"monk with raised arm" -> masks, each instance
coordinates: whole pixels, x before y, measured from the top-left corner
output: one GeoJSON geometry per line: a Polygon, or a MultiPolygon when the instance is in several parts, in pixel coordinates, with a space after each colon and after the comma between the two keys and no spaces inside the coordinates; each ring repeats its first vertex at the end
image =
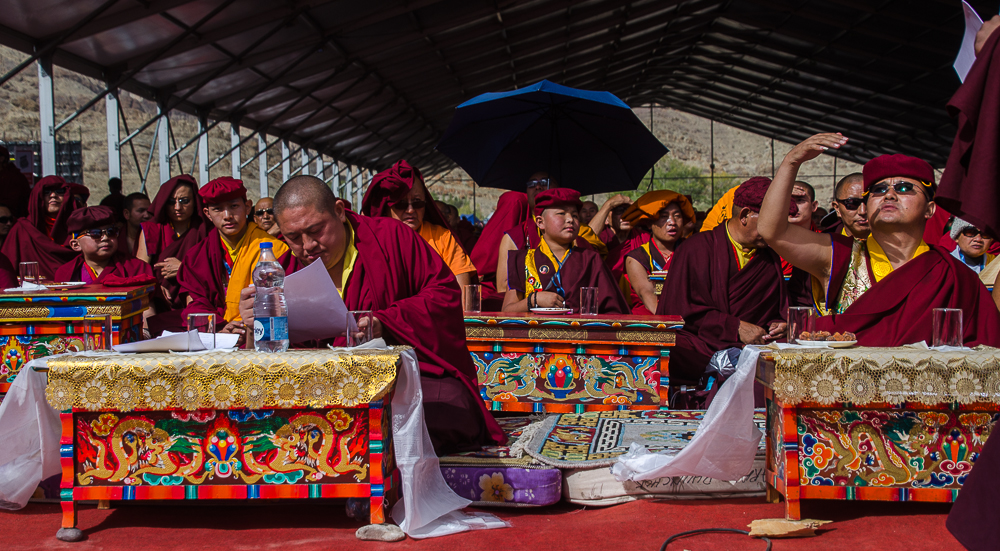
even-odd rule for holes
{"type": "Polygon", "coordinates": [[[964,341],[967,346],[982,344],[1000,346],[1000,313],[976,274],[943,249],[926,243],[923,238],[927,222],[935,217],[936,206],[933,201],[935,186],[933,168],[924,160],[899,154],[879,156],[865,164],[863,170],[863,196],[871,234],[865,242],[843,235],[819,234],[789,223],[782,209],[790,199],[796,176],[801,165],[829,149],[836,149],[847,143],[848,138],[838,133],[826,133],[813,136],[796,146],[785,156],[762,206],[759,226],[761,234],[782,257],[812,276],[815,303],[821,313],[831,314],[816,320],[815,328],[821,331],[854,333],[862,346],[898,346],[932,339],[932,309],[937,308],[959,308],[963,310],[964,341]]]}
{"type": "MultiPolygon", "coordinates": [[[[479,450],[483,444],[506,441],[503,432],[486,408],[478,390],[476,370],[466,345],[460,290],[454,277],[442,258],[415,232],[402,223],[389,217],[364,217],[348,211],[323,181],[313,176],[298,176],[285,183],[274,197],[275,215],[291,251],[280,259],[288,275],[314,262],[322,262],[349,310],[371,310],[374,316],[373,336],[384,338],[388,344],[414,346],[420,366],[423,397],[428,431],[438,455],[462,451],[479,450]]],[[[241,315],[244,322],[252,325],[254,289],[248,288],[243,291],[241,315]]],[[[343,346],[346,340],[342,337],[333,340],[334,345],[343,346]]]]}

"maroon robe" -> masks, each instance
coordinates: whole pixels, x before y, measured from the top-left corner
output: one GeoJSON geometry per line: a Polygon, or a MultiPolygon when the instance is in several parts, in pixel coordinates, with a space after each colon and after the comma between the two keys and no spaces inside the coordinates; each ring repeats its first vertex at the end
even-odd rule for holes
{"type": "MultiPolygon", "coordinates": [[[[149,208],[153,214],[153,218],[141,225],[151,266],[168,258],[183,259],[188,250],[204,239],[212,227],[203,217],[203,208],[196,181],[190,175],[180,175],[169,180],[161,186],[149,208]],[[177,236],[170,222],[168,211],[173,205],[168,202],[175,190],[183,181],[192,184],[194,210],[189,227],[183,234],[177,236]]],[[[186,296],[181,290],[176,278],[165,278],[162,274],[162,268],[153,268],[157,278],[158,288],[168,290],[172,298],[168,302],[163,292],[158,293],[157,301],[158,311],[164,310],[168,307],[176,309],[183,309],[186,303],[186,296]]]]}
{"type": "Polygon", "coordinates": [[[1000,506],[997,499],[1000,494],[1000,438],[994,436],[997,432],[993,432],[986,442],[977,458],[971,459],[974,463],[972,471],[968,474],[947,518],[946,527],[960,544],[970,551],[996,551],[1000,538],[1000,506]]]}
{"type": "MultiPolygon", "coordinates": [[[[931,245],[930,250],[914,258],[876,283],[841,314],[836,314],[816,319],[814,327],[819,330],[856,333],[860,346],[886,347],[903,345],[921,341],[932,342],[932,308],[959,308],[963,310],[964,343],[969,347],[983,344],[995,347],[1000,346],[1000,312],[976,273],[968,268],[942,248],[931,245]]],[[[852,238],[833,235],[832,239],[833,251],[832,273],[828,295],[828,307],[832,307],[845,279],[850,262],[852,238]]],[[[869,264],[869,278],[875,280],[869,264]]]]}
{"type": "Polygon", "coordinates": [[[675,315],[683,317],[685,324],[677,333],[676,345],[670,351],[670,385],[696,384],[704,373],[710,359],[715,352],[730,348],[744,348],[739,336],[739,322],[744,321],[767,329],[772,322],[784,322],[787,311],[787,298],[780,257],[769,248],[758,249],[748,263],[741,269],[723,223],[709,231],[696,233],[677,248],[658,303],[656,315],[675,315]]]}
{"type": "Polygon", "coordinates": [[[128,227],[127,222],[121,229],[118,238],[118,243],[117,252],[128,257],[135,257],[137,253],[140,241],[138,235],[131,249],[128,245],[128,241],[127,237],[128,227]]]}
{"type": "MultiPolygon", "coordinates": [[[[658,248],[653,245],[649,246],[651,255],[646,253],[646,250],[640,245],[624,256],[631,258],[639,263],[644,269],[648,275],[655,271],[664,271],[668,270],[674,259],[675,255],[671,254],[669,258],[664,259],[658,248]]],[[[654,315],[645,306],[629,279],[631,295],[630,299],[632,306],[631,313],[637,315],[654,315]]],[[[677,244],[678,247],[684,240],[680,240],[677,244]]],[[[623,275],[628,279],[627,270],[623,275]]]]}
{"type": "Polygon", "coordinates": [[[229,274],[225,267],[226,252],[222,243],[219,231],[213,227],[206,237],[187,251],[183,258],[177,277],[181,292],[186,293],[191,300],[183,309],[180,319],[185,320],[191,313],[211,313],[216,314],[217,323],[225,324],[226,300],[226,291],[229,280],[229,274]]]}
{"type": "MultiPolygon", "coordinates": [[[[596,251],[575,246],[564,262],[559,278],[566,307],[578,312],[580,308],[580,287],[595,287],[599,288],[598,307],[598,314],[630,314],[630,309],[610,271],[596,251]]],[[[525,262],[529,249],[521,249],[508,252],[508,288],[525,292],[527,280],[525,262]]],[[[551,260],[538,249],[534,249],[536,267],[539,269],[540,283],[544,291],[557,292],[556,269],[551,260]]]]}
{"type": "Polygon", "coordinates": [[[22,218],[29,215],[29,203],[31,196],[31,188],[27,179],[13,163],[8,162],[0,172],[0,204],[7,207],[15,218],[22,218]]]}
{"type": "MultiPolygon", "coordinates": [[[[464,318],[461,305],[461,293],[456,280],[445,262],[419,235],[401,222],[386,217],[368,218],[347,211],[347,219],[353,228],[358,255],[344,290],[343,298],[348,310],[371,310],[383,327],[383,338],[390,344],[413,346],[420,365],[428,430],[438,455],[456,451],[477,450],[489,442],[504,443],[507,437],[486,408],[479,391],[477,373],[466,344],[464,318]]],[[[288,275],[305,267],[289,251],[279,259],[288,275]]],[[[345,338],[334,339],[335,346],[345,346],[345,338]]]]}
{"type": "Polygon", "coordinates": [[[38,262],[40,276],[51,279],[54,275],[55,271],[78,254],[65,246],[70,237],[66,224],[70,214],[85,203],[90,191],[82,185],[68,183],[58,176],[50,176],[40,180],[32,190],[28,217],[18,220],[7,235],[0,250],[16,267],[21,262],[31,261],[38,262]],[[44,204],[46,193],[61,188],[66,190],[62,206],[50,228],[47,222],[47,210],[44,204]]]}
{"type": "MultiPolygon", "coordinates": [[[[103,284],[113,283],[117,280],[127,279],[138,285],[144,282],[151,282],[155,280],[152,270],[148,264],[135,258],[116,253],[107,267],[104,268],[98,278],[92,283],[103,284]]],[[[84,274],[84,256],[80,253],[75,259],[63,265],[55,272],[55,281],[61,282],[78,281],[85,281],[84,274]]]]}
{"type": "Polygon", "coordinates": [[[608,245],[608,253],[605,258],[605,262],[611,270],[615,279],[620,281],[626,274],[625,263],[625,259],[628,254],[642,246],[651,239],[651,233],[647,230],[639,228],[631,230],[625,241],[619,241],[616,237],[612,237],[612,239],[608,245]]]}
{"type": "Polygon", "coordinates": [[[526,193],[516,191],[508,191],[500,196],[495,212],[485,226],[469,257],[481,276],[482,290],[481,300],[483,311],[497,311],[501,309],[505,290],[497,291],[496,286],[496,273],[499,256],[499,249],[506,232],[528,220],[528,202],[526,193]]]}

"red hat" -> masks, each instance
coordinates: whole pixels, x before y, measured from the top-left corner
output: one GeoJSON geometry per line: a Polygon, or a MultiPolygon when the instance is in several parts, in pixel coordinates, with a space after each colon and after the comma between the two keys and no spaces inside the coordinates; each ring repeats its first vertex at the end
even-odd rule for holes
{"type": "Polygon", "coordinates": [[[210,181],[197,191],[205,205],[217,204],[226,201],[234,199],[242,199],[245,201],[247,197],[247,191],[242,181],[229,177],[221,177],[210,181]]]}
{"type": "Polygon", "coordinates": [[[921,181],[929,192],[933,193],[935,188],[934,171],[930,164],[919,158],[898,154],[878,156],[866,163],[863,168],[863,188],[866,194],[871,185],[890,177],[907,177],[921,181]]]}
{"type": "Polygon", "coordinates": [[[546,208],[554,208],[561,205],[569,205],[574,206],[579,210],[582,206],[579,192],[568,188],[558,188],[548,190],[538,193],[535,197],[535,215],[539,217],[546,208]]]}
{"type": "MultiPolygon", "coordinates": [[[[733,196],[733,203],[734,207],[743,208],[747,208],[754,212],[759,213],[763,199],[772,181],[770,178],[757,176],[750,178],[744,182],[738,187],[733,196]]],[[[789,210],[789,216],[794,216],[798,214],[798,208],[792,200],[789,210]]]]}
{"type": "Polygon", "coordinates": [[[116,219],[113,211],[110,207],[104,206],[95,206],[93,207],[87,207],[75,210],[69,217],[67,221],[67,227],[68,231],[74,234],[96,228],[101,228],[116,225],[116,219]]]}

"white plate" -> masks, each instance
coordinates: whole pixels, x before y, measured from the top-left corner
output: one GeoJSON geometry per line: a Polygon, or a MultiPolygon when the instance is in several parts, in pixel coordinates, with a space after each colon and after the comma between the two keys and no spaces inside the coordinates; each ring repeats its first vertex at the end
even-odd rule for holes
{"type": "Polygon", "coordinates": [[[797,344],[808,347],[812,347],[823,348],[827,347],[832,348],[848,348],[856,345],[857,341],[816,341],[796,339],[797,344]]]}
{"type": "Polygon", "coordinates": [[[535,313],[546,314],[567,314],[572,312],[572,309],[564,308],[549,308],[537,307],[535,308],[531,308],[531,311],[535,313]]]}
{"type": "Polygon", "coordinates": [[[65,282],[61,283],[48,283],[44,284],[46,288],[53,289],[60,289],[69,288],[87,285],[87,283],[83,282],[65,282]]]}

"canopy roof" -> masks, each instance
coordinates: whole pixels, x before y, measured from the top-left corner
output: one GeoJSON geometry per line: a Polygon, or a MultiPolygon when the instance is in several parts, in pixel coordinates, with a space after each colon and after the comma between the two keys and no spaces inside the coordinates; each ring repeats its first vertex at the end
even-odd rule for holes
{"type": "Polygon", "coordinates": [[[840,156],[861,163],[880,153],[905,152],[943,168],[955,130],[943,107],[960,83],[951,67],[964,30],[961,4],[956,0],[687,0],[413,0],[406,2],[387,0],[6,0],[0,30],[0,42],[29,54],[51,45],[55,64],[110,83],[175,109],[256,129],[353,164],[380,170],[402,157],[431,174],[454,166],[434,148],[459,104],[479,94],[508,90],[546,79],[577,88],[611,91],[630,105],[660,104],[791,143],[818,131],[842,131],[853,139],[840,156]]]}

